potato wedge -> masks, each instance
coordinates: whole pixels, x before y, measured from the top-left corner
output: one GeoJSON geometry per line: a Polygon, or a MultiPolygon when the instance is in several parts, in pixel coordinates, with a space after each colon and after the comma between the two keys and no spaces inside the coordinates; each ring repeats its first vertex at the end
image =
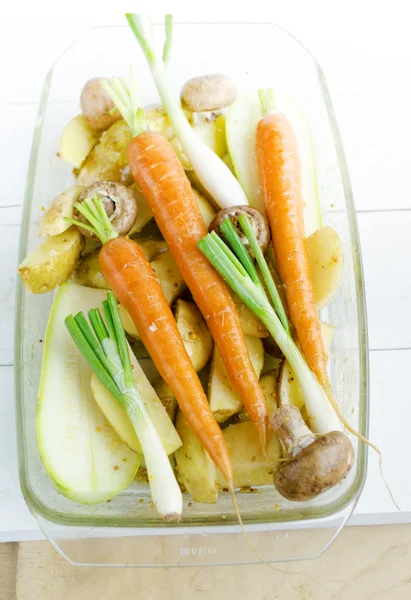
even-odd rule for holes
{"type": "Polygon", "coordinates": [[[175,315],[176,324],[180,333],[187,352],[196,371],[200,371],[208,362],[211,356],[213,347],[213,339],[198,307],[193,303],[179,299],[176,304],[175,315]]]}
{"type": "Polygon", "coordinates": [[[277,371],[269,371],[263,375],[260,379],[260,385],[264,394],[266,400],[269,417],[276,410],[278,406],[277,391],[277,371]]]}
{"type": "Polygon", "coordinates": [[[137,340],[139,340],[140,336],[134,323],[130,315],[126,309],[120,304],[118,304],[118,309],[121,322],[124,329],[127,334],[137,340]]]}
{"type": "Polygon", "coordinates": [[[142,238],[138,238],[134,240],[140,247],[143,251],[148,261],[151,262],[160,254],[167,251],[168,249],[167,243],[163,240],[158,239],[142,238]]]}
{"type": "Polygon", "coordinates": [[[108,284],[99,267],[99,250],[96,250],[82,258],[77,265],[73,275],[73,280],[80,285],[101,289],[110,289],[108,284]]]}
{"type": "Polygon", "coordinates": [[[186,154],[178,137],[175,137],[170,140],[170,143],[174,151],[182,166],[185,171],[191,171],[192,169],[191,164],[186,154]]]}
{"type": "Polygon", "coordinates": [[[60,139],[58,155],[61,159],[79,169],[80,167],[99,140],[100,134],[92,129],[83,115],[77,115],[64,128],[60,139]]]}
{"type": "MultiPolygon", "coordinates": [[[[133,369],[133,376],[150,417],[162,441],[164,448],[169,456],[181,446],[182,442],[166,410],[145,375],[138,361],[130,350],[130,358],[133,369]]],[[[91,389],[94,399],[113,428],[122,440],[127,443],[130,448],[141,454],[142,452],[140,444],[133,427],[125,410],[119,403],[107,390],[94,373],[91,380],[91,389]]]]}
{"type": "MultiPolygon", "coordinates": [[[[267,443],[266,450],[266,457],[262,452],[257,430],[255,426],[251,421],[248,421],[229,426],[223,430],[223,434],[231,455],[234,477],[234,483],[235,487],[268,485],[273,483],[273,474],[278,463],[277,462],[281,457],[281,449],[279,441],[276,435],[272,432],[267,443]]],[[[217,481],[220,486],[227,489],[227,482],[220,471],[217,471],[217,481]]]]}
{"type": "Polygon", "coordinates": [[[169,249],[167,251],[160,253],[151,263],[154,272],[158,278],[165,296],[170,306],[174,301],[185,289],[186,285],[169,249]]]}
{"type": "MultiPolygon", "coordinates": [[[[280,370],[279,381],[279,400],[281,405],[292,404],[301,410],[305,403],[303,395],[298,382],[288,361],[284,360],[280,370]]],[[[325,349],[328,355],[331,344],[333,332],[334,328],[325,322],[321,322],[321,327],[324,345],[325,349]]]]}
{"type": "MultiPolygon", "coordinates": [[[[100,143],[91,151],[80,171],[78,177],[78,183],[83,184],[88,186],[97,181],[106,180],[119,182],[131,186],[134,182],[127,159],[126,151],[129,143],[132,137],[131,131],[125,121],[121,119],[115,122],[105,133],[102,138],[100,143]]],[[[169,138],[175,136],[166,114],[161,108],[155,108],[146,112],[146,118],[150,130],[157,131],[169,138]]]]}
{"type": "Polygon", "coordinates": [[[175,453],[176,465],[177,463],[176,472],[177,477],[191,495],[195,501],[203,503],[216,503],[218,499],[218,495],[216,483],[217,474],[217,470],[213,462],[197,437],[187,422],[181,410],[177,415],[176,424],[176,428],[183,444],[175,453]]]}
{"type": "MultiPolygon", "coordinates": [[[[241,411],[243,404],[239,394],[234,390],[220,354],[215,345],[214,349],[209,383],[208,396],[211,409],[218,423],[223,422],[233,415],[241,411]]],[[[262,341],[259,338],[246,336],[245,338],[252,364],[258,377],[260,376],[264,361],[264,353],[262,341]]]]}
{"type": "Polygon", "coordinates": [[[154,216],[143,194],[138,189],[135,183],[130,186],[136,198],[137,202],[137,217],[131,230],[129,233],[129,236],[140,232],[154,216]]]}
{"type": "Polygon", "coordinates": [[[194,195],[196,199],[207,230],[210,224],[216,213],[216,211],[209,201],[199,192],[194,188],[192,188],[194,195]]]}
{"type": "Polygon", "coordinates": [[[160,376],[153,383],[153,387],[166,410],[172,422],[174,422],[177,414],[178,409],[178,405],[177,401],[170,388],[160,376]]]}
{"type": "MultiPolygon", "coordinates": [[[[277,387],[278,371],[273,370],[266,373],[260,377],[260,385],[264,394],[266,400],[269,416],[271,415],[278,405],[277,398],[277,387]]],[[[235,418],[239,422],[243,422],[250,421],[251,419],[244,406],[235,418]]]]}
{"type": "Polygon", "coordinates": [[[62,284],[70,278],[74,270],[84,245],[84,239],[76,227],[70,227],[68,230],[56,236],[50,237],[39,247],[29,254],[23,262],[19,265],[18,269],[24,285],[34,294],[41,294],[49,292],[62,284]]]}
{"type": "Polygon", "coordinates": [[[95,146],[87,157],[78,174],[77,183],[83,185],[88,186],[98,181],[108,181],[119,182],[130,186],[134,181],[129,166],[126,152],[128,145],[132,138],[131,132],[124,120],[118,120],[104,133],[100,142],[95,146]]]}
{"type": "Polygon", "coordinates": [[[335,230],[330,227],[324,227],[317,230],[307,238],[307,248],[316,303],[319,308],[325,306],[332,298],[335,295],[342,272],[343,264],[343,254],[342,245],[338,235],[335,230]]]}
{"type": "Polygon", "coordinates": [[[245,336],[261,338],[264,338],[268,336],[268,331],[265,326],[258,318],[241,300],[236,294],[232,292],[232,297],[237,309],[240,318],[240,322],[242,330],[245,336]]]}
{"type": "Polygon", "coordinates": [[[65,217],[72,218],[73,214],[73,207],[84,187],[82,186],[72,186],[57,196],[53,201],[42,217],[39,227],[39,237],[45,237],[54,236],[64,232],[65,231],[70,228],[71,224],[65,220],[65,217]]]}
{"type": "Polygon", "coordinates": [[[169,140],[173,138],[175,135],[174,129],[173,129],[167,114],[161,107],[156,107],[149,110],[145,109],[145,114],[148,127],[150,131],[154,131],[160,133],[169,140]]]}

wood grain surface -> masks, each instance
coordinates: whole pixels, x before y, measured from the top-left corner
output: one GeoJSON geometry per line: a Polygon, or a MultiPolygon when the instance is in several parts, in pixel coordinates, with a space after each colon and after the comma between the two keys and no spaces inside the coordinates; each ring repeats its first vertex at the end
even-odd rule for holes
{"type": "Polygon", "coordinates": [[[16,594],[16,571],[17,567],[18,543],[8,543],[6,544],[0,544],[0,600],[15,600],[16,594]]]}
{"type": "Polygon", "coordinates": [[[233,598],[237,600],[409,600],[411,596],[411,525],[346,528],[326,553],[316,560],[293,563],[280,563],[272,566],[187,568],[168,569],[76,568],[65,562],[48,542],[27,542],[19,544],[18,558],[16,544],[0,545],[0,600],[201,600],[206,597],[215,600],[227,600],[233,598]],[[14,585],[16,575],[16,594],[14,585]]]}

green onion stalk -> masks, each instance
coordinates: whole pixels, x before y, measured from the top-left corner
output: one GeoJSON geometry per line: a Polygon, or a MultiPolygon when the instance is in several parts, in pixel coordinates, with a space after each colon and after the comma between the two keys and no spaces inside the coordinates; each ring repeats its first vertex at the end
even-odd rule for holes
{"type": "MultiPolygon", "coordinates": [[[[151,20],[147,15],[127,13],[126,17],[130,27],[140,45],[150,69],[164,108],[167,113],[182,147],[199,179],[203,185],[221,208],[249,204],[240,184],[227,166],[207,145],[202,142],[190,125],[182,109],[179,97],[172,88],[168,80],[167,66],[170,59],[172,42],[172,15],[167,15],[165,21],[165,42],[162,55],[157,54],[154,45],[151,20]]],[[[120,112],[123,110],[112,97],[120,112]]]]}
{"type": "Polygon", "coordinates": [[[240,215],[239,222],[247,238],[256,259],[261,275],[241,241],[232,223],[228,219],[221,225],[221,230],[228,244],[223,241],[215,232],[211,232],[198,243],[199,248],[228,284],[247,306],[266,326],[291,366],[297,379],[303,394],[311,428],[315,432],[322,435],[334,430],[342,430],[341,421],[329,399],[292,338],[285,310],[270,272],[247,215],[240,215]]]}
{"type": "Polygon", "coordinates": [[[81,311],[74,318],[71,314],[65,320],[67,329],[77,347],[101,382],[111,394],[125,409],[140,442],[145,459],[152,498],[160,515],[168,522],[180,521],[182,510],[182,494],[160,437],[148,413],[133,376],[128,345],[118,311],[115,297],[112,292],[108,292],[106,300],[102,302],[103,317],[98,307],[88,312],[89,323],[81,311]]]}

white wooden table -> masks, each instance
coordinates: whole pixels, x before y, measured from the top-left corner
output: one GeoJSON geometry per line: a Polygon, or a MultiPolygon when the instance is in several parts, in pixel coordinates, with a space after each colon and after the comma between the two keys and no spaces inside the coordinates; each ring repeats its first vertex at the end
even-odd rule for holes
{"type": "MultiPolygon", "coordinates": [[[[386,476],[402,510],[396,511],[381,480],[375,455],[371,452],[366,486],[351,523],[362,524],[410,521],[411,495],[409,428],[411,419],[411,197],[409,189],[411,122],[409,79],[411,52],[404,3],[390,2],[389,11],[378,7],[378,3],[346,1],[337,11],[336,4],[320,0],[293,0],[270,9],[261,2],[253,2],[252,12],[235,4],[235,20],[272,20],[290,30],[310,48],[324,67],[339,120],[352,180],[358,215],[364,262],[369,322],[371,377],[371,438],[383,451],[386,476]]],[[[70,3],[69,14],[63,17],[54,16],[52,2],[36,3],[35,9],[28,6],[26,16],[19,19],[3,16],[0,25],[0,55],[7,58],[1,66],[0,155],[1,172],[0,205],[0,255],[1,259],[0,304],[0,541],[40,538],[40,534],[21,496],[18,479],[14,415],[13,376],[13,337],[14,297],[20,217],[31,140],[43,78],[52,61],[80,33],[92,25],[123,22],[122,15],[131,5],[120,1],[113,7],[96,11],[94,1],[77,9],[77,2],[70,3]]],[[[205,13],[188,2],[168,3],[158,1],[150,11],[155,19],[171,9],[178,20],[233,20],[233,6],[230,1],[223,5],[213,0],[205,13]]]]}

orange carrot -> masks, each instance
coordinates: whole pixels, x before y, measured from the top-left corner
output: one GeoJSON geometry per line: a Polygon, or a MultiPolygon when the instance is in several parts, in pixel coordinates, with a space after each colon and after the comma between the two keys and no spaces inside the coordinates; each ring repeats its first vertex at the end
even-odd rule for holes
{"type": "Polygon", "coordinates": [[[137,327],[140,336],[161,375],[173,392],[189,424],[210,456],[232,487],[233,475],[230,455],[221,431],[212,413],[204,391],[185,348],[172,313],[164,295],[159,282],[143,252],[137,244],[126,238],[116,238],[108,241],[103,245],[99,255],[100,268],[117,298],[129,313],[137,327]]]}
{"type": "Polygon", "coordinates": [[[303,211],[301,167],[297,143],[292,127],[284,115],[279,113],[265,115],[258,123],[256,139],[256,153],[260,179],[267,217],[270,225],[277,268],[284,286],[290,319],[293,324],[303,352],[310,368],[314,373],[325,390],[329,391],[329,382],[327,372],[327,356],[324,348],[317,308],[315,302],[305,240],[303,211]]]}
{"type": "Polygon", "coordinates": [[[248,353],[238,314],[226,284],[197,247],[197,244],[207,233],[202,217],[188,180],[182,166],[169,142],[157,132],[147,131],[133,138],[128,148],[128,158],[137,186],[141,190],[154,214],[155,219],[173,255],[178,267],[206,321],[223,360],[233,385],[238,392],[251,418],[258,428],[261,444],[265,447],[268,418],[265,399],[248,353]]]}

